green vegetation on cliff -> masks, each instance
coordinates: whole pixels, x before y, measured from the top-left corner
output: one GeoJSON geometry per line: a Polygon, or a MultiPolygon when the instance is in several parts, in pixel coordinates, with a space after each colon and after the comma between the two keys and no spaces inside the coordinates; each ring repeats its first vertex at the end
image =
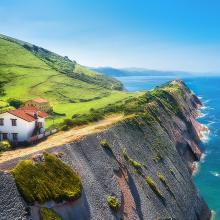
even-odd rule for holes
{"type": "Polygon", "coordinates": [[[154,181],[150,176],[146,176],[145,179],[145,180],[149,186],[157,195],[158,196],[161,198],[163,198],[163,196],[161,192],[156,185],[156,183],[154,181]]]}
{"type": "Polygon", "coordinates": [[[121,207],[120,206],[118,199],[114,196],[108,196],[107,198],[107,202],[110,208],[115,211],[119,211],[117,210],[121,207]]]}
{"type": "Polygon", "coordinates": [[[66,200],[73,200],[78,199],[81,195],[82,185],[80,179],[76,173],[69,167],[56,157],[47,153],[44,153],[44,161],[36,163],[30,160],[24,160],[18,163],[14,169],[13,168],[13,172],[17,186],[24,199],[28,202],[32,202],[37,201],[41,203],[51,200],[59,201],[66,200]]]}
{"type": "Polygon", "coordinates": [[[52,209],[46,208],[42,207],[44,208],[40,208],[40,216],[41,220],[62,220],[62,218],[54,211],[52,209]]]}

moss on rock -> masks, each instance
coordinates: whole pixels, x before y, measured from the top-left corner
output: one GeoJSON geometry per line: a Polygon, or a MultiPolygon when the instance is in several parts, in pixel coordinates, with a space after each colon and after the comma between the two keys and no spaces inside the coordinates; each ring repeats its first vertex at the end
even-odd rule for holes
{"type": "Polygon", "coordinates": [[[114,196],[108,196],[107,198],[107,202],[110,208],[114,210],[114,211],[118,211],[120,206],[118,199],[114,196]]]}
{"type": "Polygon", "coordinates": [[[44,153],[44,161],[35,164],[30,160],[24,160],[18,163],[12,171],[14,175],[16,183],[20,192],[26,201],[30,203],[36,201],[43,203],[50,200],[60,201],[65,200],[73,200],[77,199],[81,196],[82,186],[80,179],[76,173],[68,166],[56,157],[48,153],[44,153]]]}
{"type": "Polygon", "coordinates": [[[40,219],[43,220],[62,220],[62,218],[54,211],[52,209],[46,208],[42,207],[44,208],[40,208],[40,219]]]}
{"type": "Polygon", "coordinates": [[[153,179],[149,176],[145,176],[145,180],[149,186],[157,195],[158,196],[161,198],[163,198],[163,196],[159,189],[157,187],[153,179]]]}

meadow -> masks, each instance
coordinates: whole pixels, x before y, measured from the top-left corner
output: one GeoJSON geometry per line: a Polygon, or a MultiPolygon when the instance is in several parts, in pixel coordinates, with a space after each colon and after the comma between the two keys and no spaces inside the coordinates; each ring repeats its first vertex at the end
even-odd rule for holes
{"type": "Polygon", "coordinates": [[[110,104],[128,98],[137,94],[121,91],[121,83],[114,79],[102,75],[88,69],[78,64],[74,61],[70,61],[68,58],[57,55],[42,48],[34,46],[29,44],[23,44],[0,36],[0,87],[3,91],[0,97],[0,110],[10,107],[9,106],[8,100],[13,98],[24,102],[33,98],[40,97],[48,99],[53,107],[55,113],[54,116],[47,119],[47,127],[61,122],[66,118],[71,118],[73,114],[81,114],[88,113],[92,109],[102,108],[110,104]],[[29,45],[28,49],[23,45],[29,45]],[[34,48],[33,50],[29,48],[34,48]]]}

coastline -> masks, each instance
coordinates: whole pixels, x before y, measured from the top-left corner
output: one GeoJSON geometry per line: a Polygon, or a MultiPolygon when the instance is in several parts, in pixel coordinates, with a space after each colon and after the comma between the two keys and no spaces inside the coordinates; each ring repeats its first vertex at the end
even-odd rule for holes
{"type": "MultiPolygon", "coordinates": [[[[196,113],[196,117],[194,121],[193,119],[193,123],[197,134],[201,143],[206,143],[208,140],[208,138],[210,131],[207,125],[201,123],[196,119],[204,117],[205,115],[201,110],[204,106],[199,104],[198,109],[196,113]]],[[[198,161],[194,161],[192,164],[192,175],[194,176],[199,172],[200,164],[201,160],[205,158],[206,154],[201,150],[201,154],[198,161]]]]}

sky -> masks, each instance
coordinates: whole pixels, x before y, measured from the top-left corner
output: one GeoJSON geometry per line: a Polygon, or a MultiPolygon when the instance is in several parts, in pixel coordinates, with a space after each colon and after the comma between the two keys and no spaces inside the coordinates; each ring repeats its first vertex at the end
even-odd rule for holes
{"type": "Polygon", "coordinates": [[[220,73],[220,0],[0,0],[0,33],[26,41],[43,47],[59,54],[65,55],[83,65],[92,67],[109,66],[118,68],[131,67],[135,67],[162,70],[179,70],[197,72],[220,73]]]}

